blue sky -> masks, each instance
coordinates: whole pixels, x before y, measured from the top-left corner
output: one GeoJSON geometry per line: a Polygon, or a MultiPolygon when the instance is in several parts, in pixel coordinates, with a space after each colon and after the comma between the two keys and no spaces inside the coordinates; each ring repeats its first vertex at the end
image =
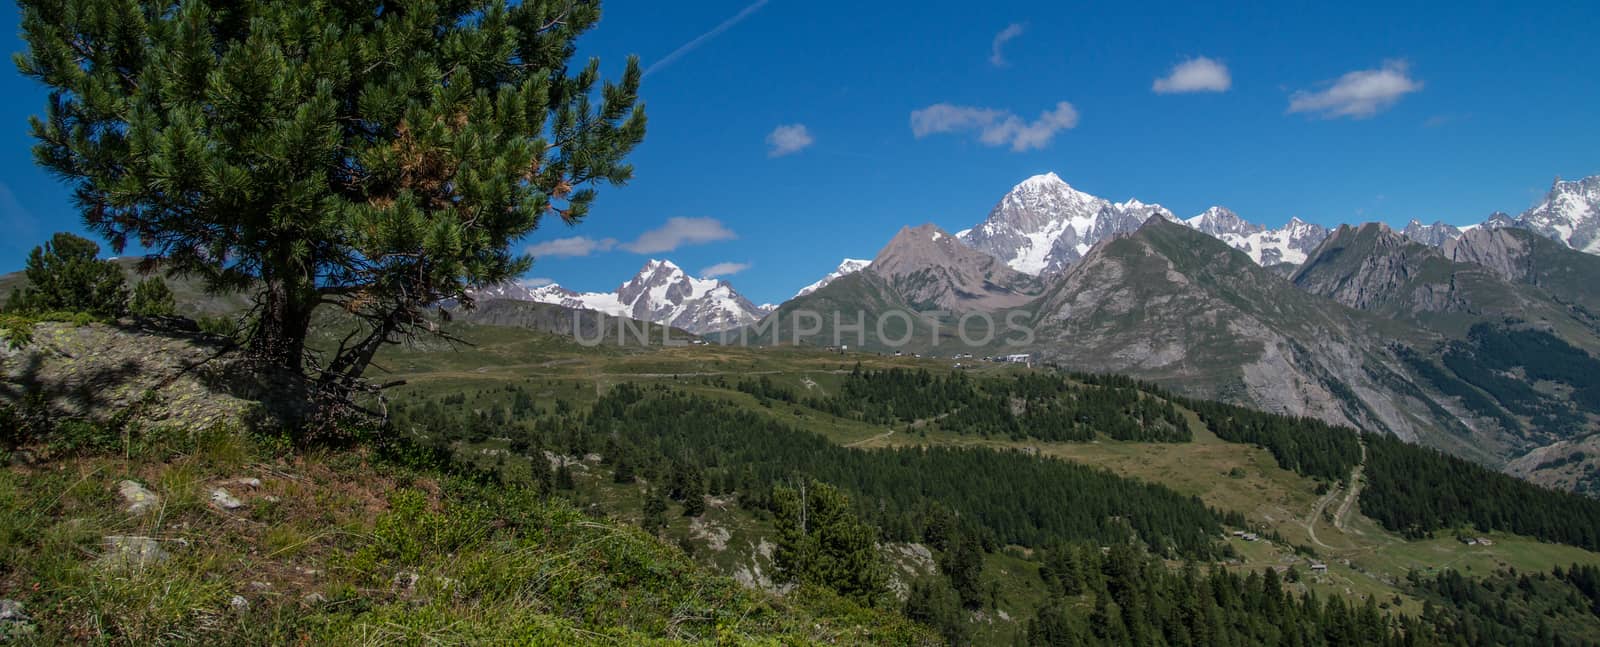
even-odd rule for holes
{"type": "MultiPolygon", "coordinates": [[[[1084,7],[1052,2],[841,2],[834,0],[608,0],[601,25],[583,40],[581,56],[599,56],[612,77],[630,52],[652,67],[642,91],[651,121],[646,141],[632,157],[637,178],[624,188],[604,188],[589,219],[577,227],[548,226],[525,243],[543,253],[530,275],[582,290],[611,290],[651,257],[670,258],[694,274],[721,264],[729,280],[756,302],[782,300],[847,257],[870,258],[901,226],[932,222],[953,231],[974,225],[1017,180],[1053,170],[1077,188],[1109,199],[1159,202],[1185,218],[1217,203],[1273,227],[1293,216],[1325,224],[1371,220],[1477,222],[1494,210],[1519,212],[1536,202],[1554,178],[1600,174],[1600,51],[1592,44],[1600,3],[1281,3],[1269,9],[1158,2],[1084,7]]],[[[0,271],[19,269],[23,254],[53,231],[82,229],[64,187],[31,164],[25,118],[43,107],[44,92],[9,68],[0,75],[0,151],[0,271]]],[[[3,26],[11,52],[20,49],[13,10],[3,26]]]]}

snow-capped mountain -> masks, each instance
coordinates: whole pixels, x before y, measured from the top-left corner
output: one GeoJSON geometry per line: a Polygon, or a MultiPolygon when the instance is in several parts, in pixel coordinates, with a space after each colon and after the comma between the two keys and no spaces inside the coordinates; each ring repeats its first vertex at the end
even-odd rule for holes
{"type": "Polygon", "coordinates": [[[1294,219],[1276,230],[1246,221],[1224,207],[1213,207],[1195,217],[1180,221],[1170,211],[1157,204],[1147,204],[1134,199],[1116,203],[1076,190],[1052,172],[1028,178],[1010,191],[979,226],[956,235],[975,248],[1000,258],[1015,270],[1035,275],[1055,273],[1083,256],[1093,245],[1107,238],[1135,231],[1153,216],[1185,224],[1247,253],[1257,264],[1302,263],[1329,232],[1321,226],[1294,219]]]}
{"type": "Polygon", "coordinates": [[[1214,237],[1247,254],[1259,265],[1270,266],[1285,263],[1297,265],[1304,263],[1310,253],[1328,237],[1329,231],[1324,227],[1293,218],[1282,227],[1273,230],[1247,221],[1224,207],[1213,206],[1201,214],[1182,221],[1190,227],[1214,237]]]}
{"type": "Polygon", "coordinates": [[[1224,235],[1247,236],[1265,231],[1264,226],[1246,221],[1232,211],[1224,207],[1214,206],[1197,216],[1184,220],[1184,223],[1201,232],[1216,237],[1224,235]]]}
{"type": "Polygon", "coordinates": [[[475,293],[477,299],[507,298],[553,304],[575,309],[598,311],[606,314],[662,324],[701,334],[723,330],[755,322],[768,312],[769,308],[753,304],[724,280],[692,277],[671,261],[652,259],[631,279],[620,286],[616,292],[576,292],[554,284],[532,289],[516,285],[498,286],[475,293]]]}
{"type": "Polygon", "coordinates": [[[960,232],[955,235],[974,248],[999,258],[1016,271],[1034,275],[1053,273],[1082,257],[1093,245],[1106,238],[1136,230],[1150,217],[1158,215],[1175,220],[1171,212],[1160,206],[1132,200],[1116,203],[1076,190],[1053,172],[1028,178],[1014,187],[991,211],[985,220],[974,228],[960,232]]]}
{"type": "MultiPolygon", "coordinates": [[[[853,259],[845,258],[835,270],[817,281],[800,289],[793,297],[796,298],[808,295],[837,279],[864,269],[873,261],[869,259],[853,259]]],[[[768,311],[775,308],[767,306],[768,311]]]]}
{"type": "Polygon", "coordinates": [[[1521,215],[1515,220],[1516,225],[1565,244],[1574,249],[1594,254],[1600,254],[1600,176],[1591,176],[1581,180],[1571,181],[1556,180],[1544,201],[1521,215]]]}
{"type": "Polygon", "coordinates": [[[1480,224],[1456,227],[1440,222],[1425,226],[1413,219],[1403,232],[1408,238],[1433,246],[1441,246],[1475,228],[1495,229],[1512,227],[1524,229],[1561,243],[1573,249],[1592,254],[1600,254],[1600,176],[1591,176],[1581,180],[1571,181],[1556,180],[1544,201],[1514,218],[1503,212],[1495,212],[1480,224]]]}

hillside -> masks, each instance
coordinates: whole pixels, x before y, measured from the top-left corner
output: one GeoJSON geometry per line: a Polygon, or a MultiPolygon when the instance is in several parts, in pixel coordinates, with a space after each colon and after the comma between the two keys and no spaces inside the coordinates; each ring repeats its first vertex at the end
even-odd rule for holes
{"type": "MultiPolygon", "coordinates": [[[[349,644],[380,642],[591,644],[662,642],[676,644],[748,643],[925,644],[933,640],[925,631],[894,615],[862,608],[823,590],[806,588],[780,599],[708,573],[677,549],[623,524],[587,515],[524,478],[462,468],[453,460],[392,436],[359,431],[337,445],[309,446],[294,436],[248,426],[219,392],[190,398],[197,388],[158,365],[132,365],[97,386],[137,388],[186,412],[197,406],[234,412],[205,417],[152,415],[153,407],[125,417],[127,402],[107,398],[91,404],[94,419],[40,416],[12,395],[3,396],[5,466],[0,473],[0,593],[8,608],[0,636],[46,644],[86,641],[110,643],[349,644]]],[[[77,390],[75,357],[105,358],[108,349],[137,344],[159,357],[199,355],[206,348],[107,327],[42,324],[32,346],[48,353],[5,356],[8,369],[24,356],[40,382],[77,390]]]]}

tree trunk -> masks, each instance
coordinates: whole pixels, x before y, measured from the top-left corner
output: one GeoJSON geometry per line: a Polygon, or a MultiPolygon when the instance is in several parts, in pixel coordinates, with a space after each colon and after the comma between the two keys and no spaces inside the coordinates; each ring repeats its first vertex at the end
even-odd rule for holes
{"type": "Polygon", "coordinates": [[[250,345],[250,350],[256,357],[272,367],[286,370],[298,374],[303,370],[306,342],[316,295],[296,288],[281,281],[269,282],[264,294],[261,312],[250,345]]]}

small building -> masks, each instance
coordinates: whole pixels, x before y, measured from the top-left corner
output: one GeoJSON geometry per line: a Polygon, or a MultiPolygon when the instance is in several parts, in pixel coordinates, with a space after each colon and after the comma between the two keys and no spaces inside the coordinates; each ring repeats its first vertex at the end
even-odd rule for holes
{"type": "Polygon", "coordinates": [[[1320,573],[1327,573],[1327,566],[1325,563],[1315,560],[1310,560],[1310,567],[1313,572],[1320,573]]]}
{"type": "Polygon", "coordinates": [[[1493,541],[1488,538],[1480,537],[1476,538],[1477,544],[1481,546],[1493,546],[1493,541]]]}
{"type": "Polygon", "coordinates": [[[1259,537],[1256,533],[1246,533],[1242,535],[1243,539],[1248,542],[1253,542],[1258,541],[1259,537]]]}

